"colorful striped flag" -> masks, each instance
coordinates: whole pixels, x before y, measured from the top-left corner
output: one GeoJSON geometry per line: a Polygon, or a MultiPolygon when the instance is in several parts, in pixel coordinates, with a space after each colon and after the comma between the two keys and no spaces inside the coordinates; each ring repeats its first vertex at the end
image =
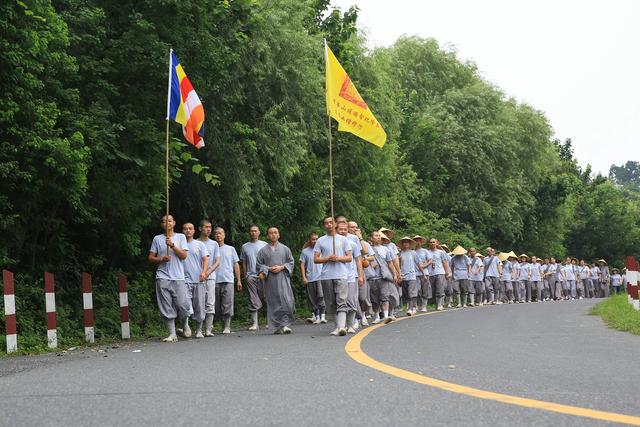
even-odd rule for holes
{"type": "Polygon", "coordinates": [[[173,50],[171,48],[170,55],[169,77],[167,107],[167,120],[171,119],[182,125],[184,137],[190,143],[198,148],[204,147],[204,110],[200,100],[192,86],[173,50]]]}

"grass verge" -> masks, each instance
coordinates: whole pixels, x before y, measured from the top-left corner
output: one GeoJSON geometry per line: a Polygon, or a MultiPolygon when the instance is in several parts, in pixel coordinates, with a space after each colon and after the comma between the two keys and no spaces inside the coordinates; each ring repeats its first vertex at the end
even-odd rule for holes
{"type": "Polygon", "coordinates": [[[640,311],[636,311],[628,302],[626,294],[617,294],[592,307],[591,314],[600,316],[607,325],[611,328],[622,331],[629,332],[636,335],[640,335],[640,311]]]}

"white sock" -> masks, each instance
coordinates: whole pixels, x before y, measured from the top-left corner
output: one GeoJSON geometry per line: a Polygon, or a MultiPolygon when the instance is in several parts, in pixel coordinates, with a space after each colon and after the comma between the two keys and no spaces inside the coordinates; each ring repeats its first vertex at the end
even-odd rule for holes
{"type": "Polygon", "coordinates": [[[345,312],[338,312],[336,315],[336,324],[337,328],[342,329],[344,329],[346,324],[346,317],[347,313],[345,312]]]}
{"type": "Polygon", "coordinates": [[[251,316],[253,324],[256,325],[258,324],[258,313],[256,310],[255,312],[251,312],[251,316]]]}
{"type": "Polygon", "coordinates": [[[383,318],[387,318],[388,316],[388,310],[383,310],[383,318]]]}

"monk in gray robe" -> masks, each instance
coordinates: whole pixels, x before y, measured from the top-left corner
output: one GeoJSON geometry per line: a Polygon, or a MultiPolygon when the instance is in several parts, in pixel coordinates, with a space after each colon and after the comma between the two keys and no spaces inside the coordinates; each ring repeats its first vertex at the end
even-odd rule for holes
{"type": "Polygon", "coordinates": [[[267,313],[269,324],[275,328],[275,334],[291,334],[290,326],[295,318],[295,303],[290,281],[294,266],[294,259],[289,248],[279,242],[279,230],[275,227],[270,227],[267,232],[269,244],[260,249],[256,258],[256,269],[264,283],[264,291],[267,304],[267,313]]]}

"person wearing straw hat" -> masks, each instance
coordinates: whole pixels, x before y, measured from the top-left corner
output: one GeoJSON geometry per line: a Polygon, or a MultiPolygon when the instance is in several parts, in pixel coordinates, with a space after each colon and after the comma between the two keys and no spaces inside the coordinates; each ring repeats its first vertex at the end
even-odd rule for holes
{"type": "Polygon", "coordinates": [[[348,287],[349,265],[353,258],[349,241],[343,236],[337,234],[334,218],[326,217],[323,221],[323,226],[325,230],[325,235],[319,238],[314,247],[314,262],[322,265],[321,279],[327,312],[336,312],[335,323],[335,329],[329,334],[335,336],[344,336],[348,333],[346,326],[348,287]]]}
{"type": "Polygon", "coordinates": [[[496,293],[500,287],[499,283],[502,272],[502,263],[495,254],[495,249],[488,247],[487,250],[487,256],[483,259],[485,280],[485,298],[488,298],[487,303],[490,304],[497,304],[496,293]]]}
{"type": "Polygon", "coordinates": [[[600,293],[601,297],[609,297],[609,290],[610,274],[609,269],[607,263],[603,258],[598,261],[599,267],[599,281],[600,293]]]}
{"type": "Polygon", "coordinates": [[[465,307],[467,306],[467,302],[469,290],[469,278],[471,270],[471,260],[467,255],[468,251],[458,244],[452,252],[453,256],[451,262],[451,268],[453,272],[453,292],[455,293],[457,300],[457,308],[465,307]]]}
{"type": "Polygon", "coordinates": [[[407,301],[407,316],[413,316],[417,311],[417,303],[418,289],[417,272],[422,270],[419,259],[416,253],[413,249],[414,241],[409,237],[404,237],[399,240],[401,249],[399,257],[400,261],[401,271],[400,271],[404,296],[407,301]]]}
{"type": "Polygon", "coordinates": [[[469,249],[469,256],[471,260],[470,275],[469,297],[470,301],[469,306],[472,307],[475,305],[483,306],[484,280],[484,271],[482,259],[484,256],[478,253],[474,247],[469,249]]]}
{"type": "Polygon", "coordinates": [[[512,258],[516,254],[512,251],[510,252],[513,256],[509,258],[512,268],[512,283],[514,299],[514,303],[520,303],[520,300],[524,293],[521,288],[520,275],[520,264],[517,258],[512,258]]]}
{"type": "Polygon", "coordinates": [[[619,273],[619,271],[616,267],[612,270],[611,281],[612,293],[617,294],[619,294],[622,286],[622,277],[619,273]]]}
{"type": "Polygon", "coordinates": [[[428,301],[432,296],[428,270],[429,260],[429,252],[421,246],[426,242],[426,239],[418,234],[412,238],[415,243],[415,248],[414,250],[417,256],[418,262],[422,268],[416,272],[418,283],[418,294],[417,303],[421,312],[427,312],[427,307],[428,301]]]}
{"type": "Polygon", "coordinates": [[[542,280],[542,261],[535,256],[532,256],[531,258],[529,280],[532,290],[535,295],[536,302],[542,302],[543,296],[543,292],[544,286],[542,280]]]}
{"type": "Polygon", "coordinates": [[[431,283],[432,290],[436,299],[436,310],[441,312],[444,308],[444,296],[445,280],[452,276],[447,255],[443,250],[439,248],[438,240],[432,237],[429,241],[429,250],[428,248],[430,262],[429,267],[429,276],[431,283]]]}
{"type": "Polygon", "coordinates": [[[503,265],[500,284],[497,296],[498,301],[497,304],[508,303],[513,303],[513,288],[512,275],[513,265],[512,261],[515,255],[513,252],[503,253],[505,252],[499,254],[499,258],[503,265]]]}
{"type": "Polygon", "coordinates": [[[522,303],[527,302],[527,303],[531,302],[532,298],[532,289],[530,281],[531,271],[530,273],[531,265],[529,262],[529,256],[524,253],[518,257],[520,261],[519,289],[519,301],[522,303]]]}
{"type": "Polygon", "coordinates": [[[368,266],[372,305],[375,317],[372,323],[376,324],[382,321],[386,323],[389,321],[389,302],[390,286],[395,286],[392,282],[397,279],[398,275],[393,262],[393,257],[390,251],[382,243],[382,234],[378,231],[373,231],[370,236],[371,246],[372,251],[370,255],[367,259],[370,262],[368,266]],[[383,318],[379,318],[382,311],[383,318]]]}
{"type": "Polygon", "coordinates": [[[590,270],[591,275],[590,276],[590,281],[592,289],[592,294],[591,298],[598,298],[599,296],[599,280],[600,270],[595,261],[591,263],[590,270]]]}
{"type": "Polygon", "coordinates": [[[389,312],[391,320],[395,320],[401,305],[402,291],[400,273],[399,251],[397,247],[385,233],[381,233],[382,244],[389,250],[393,257],[393,261],[395,269],[398,273],[398,277],[391,283],[387,283],[386,285],[389,289],[389,312]]]}

